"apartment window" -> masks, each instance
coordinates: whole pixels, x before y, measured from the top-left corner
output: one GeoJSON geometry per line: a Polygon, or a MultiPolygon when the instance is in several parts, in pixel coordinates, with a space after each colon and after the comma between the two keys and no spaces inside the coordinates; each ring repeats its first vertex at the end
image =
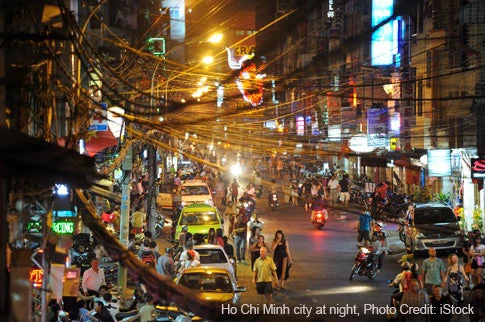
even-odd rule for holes
{"type": "Polygon", "coordinates": [[[238,36],[244,36],[245,34],[245,30],[236,30],[235,34],[238,36]]]}
{"type": "Polygon", "coordinates": [[[415,115],[418,116],[423,116],[423,100],[422,102],[423,94],[423,86],[422,81],[418,81],[417,88],[417,100],[415,105],[416,107],[415,115]]]}
{"type": "Polygon", "coordinates": [[[428,78],[426,81],[426,86],[427,88],[431,88],[431,84],[432,80],[430,78],[432,75],[432,55],[430,51],[427,51],[426,54],[426,77],[428,78]]]}

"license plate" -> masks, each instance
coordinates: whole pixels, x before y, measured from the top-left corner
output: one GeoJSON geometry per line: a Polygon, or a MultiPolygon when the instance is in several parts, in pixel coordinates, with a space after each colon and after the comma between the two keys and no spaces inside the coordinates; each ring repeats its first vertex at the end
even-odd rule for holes
{"type": "Polygon", "coordinates": [[[322,221],[322,219],[317,219],[317,223],[321,223],[322,221]]]}
{"type": "Polygon", "coordinates": [[[445,240],[437,240],[439,241],[434,241],[433,244],[435,244],[439,245],[446,244],[449,242],[445,240]]]}

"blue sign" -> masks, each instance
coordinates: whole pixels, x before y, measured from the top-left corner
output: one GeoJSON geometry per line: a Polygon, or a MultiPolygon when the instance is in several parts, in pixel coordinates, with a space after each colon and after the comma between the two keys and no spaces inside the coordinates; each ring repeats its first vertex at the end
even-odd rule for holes
{"type": "Polygon", "coordinates": [[[108,125],[106,124],[97,124],[89,126],[88,130],[91,131],[107,131],[108,129],[108,125]]]}
{"type": "MultiPolygon", "coordinates": [[[[371,43],[371,66],[385,66],[393,64],[393,54],[395,50],[393,47],[395,44],[393,40],[394,33],[393,26],[393,20],[383,25],[373,32],[371,43]]],[[[372,18],[371,25],[373,29],[382,22],[389,18],[393,15],[393,4],[394,0],[372,0],[372,18]]]]}

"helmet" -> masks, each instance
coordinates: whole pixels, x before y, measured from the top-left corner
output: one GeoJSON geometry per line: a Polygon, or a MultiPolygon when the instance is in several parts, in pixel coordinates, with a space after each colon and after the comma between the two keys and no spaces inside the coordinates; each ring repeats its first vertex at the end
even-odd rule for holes
{"type": "Polygon", "coordinates": [[[187,225],[183,225],[182,228],[182,232],[187,232],[188,230],[188,226],[187,225]]]}

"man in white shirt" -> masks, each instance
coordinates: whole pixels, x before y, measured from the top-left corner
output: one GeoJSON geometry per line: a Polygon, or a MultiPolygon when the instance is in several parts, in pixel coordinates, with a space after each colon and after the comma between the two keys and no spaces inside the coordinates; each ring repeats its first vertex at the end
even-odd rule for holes
{"type": "Polygon", "coordinates": [[[336,205],[337,204],[338,194],[339,183],[334,174],[328,182],[328,186],[330,191],[330,202],[332,205],[336,205]]]}
{"type": "Polygon", "coordinates": [[[102,268],[99,268],[99,259],[95,258],[91,262],[91,268],[85,271],[83,275],[82,284],[82,288],[85,295],[92,295],[99,296],[99,290],[100,286],[106,284],[105,280],[104,271],[102,268]]]}

